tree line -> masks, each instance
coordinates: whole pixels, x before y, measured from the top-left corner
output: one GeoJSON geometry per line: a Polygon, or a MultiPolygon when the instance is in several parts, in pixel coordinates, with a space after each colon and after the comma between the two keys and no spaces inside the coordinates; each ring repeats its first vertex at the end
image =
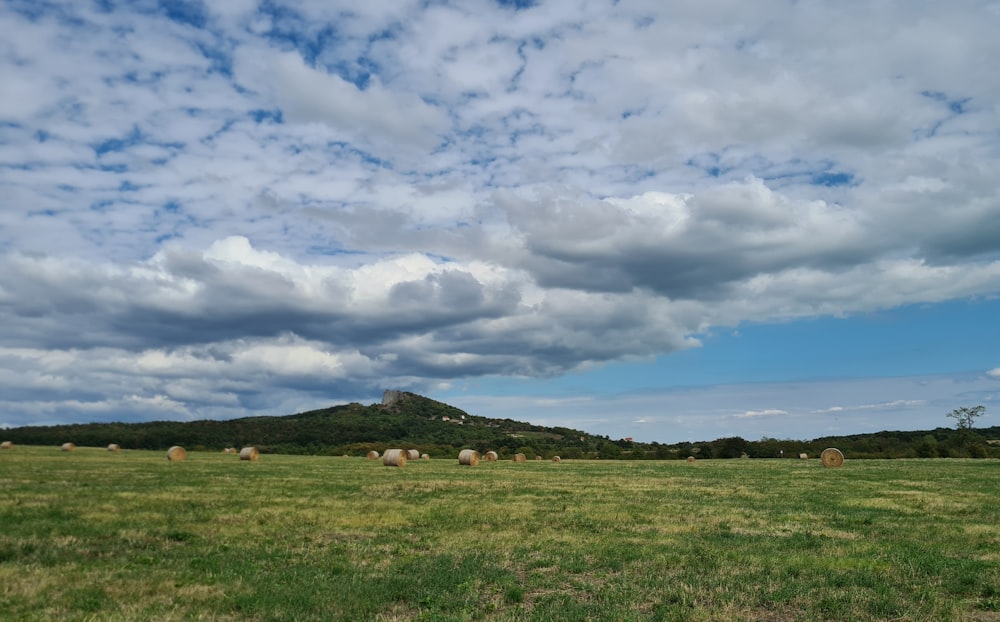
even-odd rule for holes
{"type": "Polygon", "coordinates": [[[100,447],[115,443],[126,449],[162,450],[177,444],[191,450],[220,451],[225,447],[255,446],[265,453],[325,455],[363,455],[370,450],[383,451],[386,447],[414,448],[433,457],[453,457],[463,448],[497,452],[502,459],[522,453],[529,457],[582,459],[666,460],[673,459],[782,458],[815,457],[826,447],[837,447],[850,458],[1000,458],[1000,427],[974,429],[969,418],[961,419],[957,430],[942,427],[926,431],[891,431],[803,440],[764,438],[757,440],[729,437],[707,441],[666,444],[616,440],[568,428],[539,426],[520,421],[474,416],[447,404],[413,394],[404,394],[404,398],[390,405],[353,403],[291,415],[183,422],[161,421],[138,423],[95,423],[49,426],[27,426],[0,431],[1,438],[17,444],[58,446],[65,442],[100,447]]]}

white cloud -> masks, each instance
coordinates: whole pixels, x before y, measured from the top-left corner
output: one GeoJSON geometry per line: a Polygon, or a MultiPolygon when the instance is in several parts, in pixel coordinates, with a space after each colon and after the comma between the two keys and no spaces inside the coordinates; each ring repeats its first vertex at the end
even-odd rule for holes
{"type": "Polygon", "coordinates": [[[779,409],[763,409],[761,410],[749,410],[735,416],[743,418],[766,417],[780,416],[789,414],[787,411],[779,409]]]}
{"type": "Polygon", "coordinates": [[[337,75],[307,65],[297,52],[284,52],[268,49],[240,48],[235,59],[235,72],[240,83],[250,89],[262,91],[285,112],[288,121],[295,123],[322,123],[336,129],[341,140],[356,141],[364,145],[373,140],[381,158],[394,158],[388,146],[410,145],[425,151],[435,146],[439,140],[436,136],[447,129],[447,118],[442,112],[427,104],[416,94],[394,92],[383,87],[376,76],[363,89],[337,75]]]}
{"type": "Polygon", "coordinates": [[[914,408],[926,405],[926,400],[900,399],[872,404],[858,404],[846,406],[835,406],[813,411],[818,414],[827,413],[844,413],[852,411],[885,410],[892,410],[914,408]]]}
{"type": "MultiPolygon", "coordinates": [[[[1000,293],[1000,196],[997,189],[1000,86],[982,59],[1000,56],[993,4],[921,5],[730,3],[726,6],[544,3],[519,11],[488,2],[454,6],[379,1],[351,7],[307,0],[268,3],[211,1],[201,24],[131,5],[102,11],[84,2],[0,11],[0,305],[0,375],[21,392],[11,407],[25,414],[51,389],[71,403],[107,403],[106,412],[124,412],[123,395],[172,400],[197,417],[312,403],[313,395],[357,397],[387,383],[430,388],[481,375],[548,376],[616,360],[650,358],[699,345],[706,330],[748,322],[847,314],[1000,293]]],[[[838,399],[840,414],[921,407],[905,396],[847,404],[838,399]]],[[[752,403],[728,409],[759,421],[769,418],[752,403]]]]}

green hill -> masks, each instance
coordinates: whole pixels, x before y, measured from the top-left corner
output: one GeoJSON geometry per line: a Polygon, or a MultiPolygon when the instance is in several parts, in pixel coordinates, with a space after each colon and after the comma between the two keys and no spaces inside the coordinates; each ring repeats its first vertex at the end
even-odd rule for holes
{"type": "Polygon", "coordinates": [[[225,447],[255,446],[265,453],[332,455],[362,455],[370,450],[384,451],[387,447],[417,449],[434,457],[454,457],[461,448],[496,451],[504,458],[520,452],[528,456],[614,459],[755,458],[797,458],[802,452],[814,458],[826,447],[838,447],[850,458],[953,457],[1000,458],[1000,427],[960,431],[944,427],[928,431],[892,431],[804,440],[764,438],[753,442],[739,437],[676,444],[644,443],[611,439],[568,428],[539,426],[519,421],[476,416],[450,405],[411,393],[386,390],[382,403],[367,405],[353,403],[284,416],[268,416],[184,422],[160,421],[141,423],[96,423],[52,426],[29,426],[2,430],[0,440],[27,445],[59,445],[70,441],[77,445],[103,447],[115,442],[125,449],[164,449],[177,444],[191,450],[221,451],[225,447]]]}
{"type": "Polygon", "coordinates": [[[551,454],[558,449],[575,449],[574,454],[582,456],[584,448],[592,445],[591,436],[578,430],[545,427],[507,419],[493,419],[472,415],[455,407],[412,393],[387,391],[383,403],[367,405],[352,403],[285,416],[264,416],[222,420],[203,420],[187,422],[161,421],[141,423],[96,423],[12,428],[2,432],[3,438],[16,444],[39,445],[59,445],[68,441],[80,446],[105,446],[115,442],[125,449],[165,449],[175,444],[191,449],[220,450],[226,447],[257,446],[262,452],[302,454],[362,454],[371,449],[382,451],[387,447],[416,448],[432,455],[450,455],[467,446],[482,451],[494,450],[502,453],[551,454]]]}

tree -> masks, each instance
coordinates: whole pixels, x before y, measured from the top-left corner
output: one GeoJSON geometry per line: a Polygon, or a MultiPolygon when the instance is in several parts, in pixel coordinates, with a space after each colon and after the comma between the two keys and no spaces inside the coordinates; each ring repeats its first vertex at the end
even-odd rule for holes
{"type": "Polygon", "coordinates": [[[956,419],[956,428],[961,431],[967,431],[972,429],[977,418],[982,417],[986,408],[982,405],[978,405],[974,407],[961,407],[954,410],[947,414],[947,417],[956,419]]]}

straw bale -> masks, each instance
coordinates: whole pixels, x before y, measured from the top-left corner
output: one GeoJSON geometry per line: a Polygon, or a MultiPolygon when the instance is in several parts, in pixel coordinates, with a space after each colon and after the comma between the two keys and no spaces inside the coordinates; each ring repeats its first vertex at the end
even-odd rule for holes
{"type": "Polygon", "coordinates": [[[561,458],[559,456],[555,456],[552,458],[552,462],[557,462],[555,463],[561,462],[561,458]]]}
{"type": "Polygon", "coordinates": [[[13,442],[9,441],[3,441],[0,445],[0,449],[12,449],[14,445],[13,446],[13,442]]]}
{"type": "Polygon", "coordinates": [[[380,455],[378,451],[372,450],[367,453],[366,458],[369,460],[376,460],[380,458],[380,455]]]}
{"type": "Polygon", "coordinates": [[[488,462],[494,462],[498,460],[498,456],[497,452],[493,451],[488,451],[483,457],[484,460],[488,462]]]}
{"type": "Polygon", "coordinates": [[[536,455],[535,458],[536,461],[541,461],[543,460],[542,456],[538,455],[536,455]]]}
{"type": "Polygon", "coordinates": [[[257,448],[252,446],[248,446],[241,449],[239,455],[240,460],[245,461],[255,461],[259,460],[259,456],[260,452],[257,448]]]}
{"type": "Polygon", "coordinates": [[[516,453],[518,454],[515,454],[512,460],[517,463],[523,463],[527,460],[525,454],[521,453],[516,453]]]}
{"type": "Polygon", "coordinates": [[[420,460],[420,452],[415,449],[410,449],[407,453],[408,460],[420,460]]]}
{"type": "Polygon", "coordinates": [[[115,453],[120,452],[121,447],[117,444],[113,443],[108,445],[107,450],[107,451],[115,453]]]}
{"type": "Polygon", "coordinates": [[[820,458],[823,466],[836,468],[842,466],[844,462],[844,455],[839,449],[833,448],[827,448],[821,453],[820,458]]]}
{"type": "Polygon", "coordinates": [[[480,454],[478,451],[470,449],[464,449],[460,451],[459,460],[459,464],[469,466],[478,466],[481,458],[480,454]]]}
{"type": "Polygon", "coordinates": [[[806,453],[801,453],[800,452],[799,457],[801,460],[807,460],[808,458],[808,454],[806,453]]]}
{"type": "Polygon", "coordinates": [[[168,461],[182,461],[186,459],[186,451],[183,447],[177,446],[172,446],[167,453],[167,457],[168,461]]]}
{"type": "Polygon", "coordinates": [[[384,466],[404,467],[407,461],[408,451],[401,449],[387,449],[382,459],[384,466]]]}
{"type": "Polygon", "coordinates": [[[61,451],[66,452],[71,452],[75,450],[76,448],[75,444],[71,442],[66,442],[68,443],[64,443],[61,447],[61,451]]]}
{"type": "Polygon", "coordinates": [[[687,460],[687,462],[692,464],[695,463],[695,459],[696,460],[694,456],[688,456],[686,460],[687,460]]]}
{"type": "Polygon", "coordinates": [[[430,458],[429,454],[426,453],[422,453],[420,457],[421,460],[430,460],[430,458]]]}

